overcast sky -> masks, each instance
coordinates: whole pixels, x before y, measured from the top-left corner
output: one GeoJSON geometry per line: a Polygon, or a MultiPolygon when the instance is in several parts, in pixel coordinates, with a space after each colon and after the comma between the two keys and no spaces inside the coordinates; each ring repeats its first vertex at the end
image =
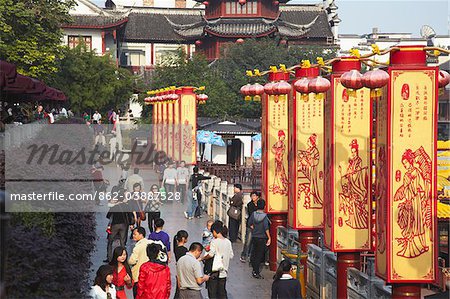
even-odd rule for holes
{"type": "MultiPolygon", "coordinates": [[[[356,34],[370,33],[373,27],[378,27],[381,32],[409,32],[416,36],[420,36],[420,28],[426,24],[432,27],[439,34],[449,34],[449,27],[450,11],[449,7],[450,0],[399,0],[395,1],[383,0],[374,1],[362,0],[336,0],[339,17],[342,21],[339,28],[339,33],[358,33],[356,34]]],[[[320,3],[320,0],[291,0],[289,4],[314,3],[320,3]]],[[[116,0],[122,3],[130,3],[127,5],[132,5],[137,0],[116,0]]],[[[93,0],[93,2],[103,8],[105,1],[101,0],[93,0]]]]}

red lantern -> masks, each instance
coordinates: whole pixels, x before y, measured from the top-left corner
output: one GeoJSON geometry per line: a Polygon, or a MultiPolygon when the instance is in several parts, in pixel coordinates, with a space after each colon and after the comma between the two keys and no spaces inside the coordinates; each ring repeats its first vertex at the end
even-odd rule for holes
{"type": "Polygon", "coordinates": [[[294,89],[301,94],[302,99],[305,101],[307,101],[308,100],[309,86],[310,79],[304,77],[294,82],[294,89]]]}
{"type": "Polygon", "coordinates": [[[272,3],[274,6],[278,6],[279,5],[279,1],[273,1],[272,3]]]}
{"type": "Polygon", "coordinates": [[[367,72],[363,75],[363,83],[365,87],[372,89],[371,94],[372,97],[380,97],[381,95],[381,88],[388,84],[390,78],[388,73],[382,70],[378,69],[375,70],[367,72]]]}
{"type": "Polygon", "coordinates": [[[343,86],[348,89],[348,94],[353,97],[356,96],[356,90],[362,88],[363,86],[363,76],[359,71],[355,70],[351,70],[342,74],[340,79],[343,86]]]}
{"type": "Polygon", "coordinates": [[[198,96],[197,94],[197,98],[196,96],[198,102],[200,105],[205,104],[208,99],[208,96],[205,94],[199,94],[198,96]]]}
{"type": "Polygon", "coordinates": [[[310,80],[308,86],[309,91],[315,93],[318,100],[319,99],[323,99],[324,97],[324,93],[330,89],[331,85],[330,81],[320,76],[310,80]]]}
{"type": "Polygon", "coordinates": [[[274,89],[274,85],[277,83],[273,82],[269,82],[264,85],[264,92],[268,95],[274,95],[275,93],[274,89]]]}
{"type": "Polygon", "coordinates": [[[253,85],[254,93],[255,93],[254,97],[254,101],[260,102],[261,101],[261,97],[264,93],[264,88],[261,84],[257,83],[253,85]]]}
{"type": "Polygon", "coordinates": [[[200,46],[204,43],[200,40],[196,40],[195,43],[196,46],[200,46]]]}
{"type": "Polygon", "coordinates": [[[442,70],[441,69],[439,73],[438,86],[439,88],[443,88],[450,83],[450,74],[447,72],[442,70]]]}
{"type": "Polygon", "coordinates": [[[278,94],[281,100],[286,100],[287,98],[287,94],[289,94],[291,92],[292,88],[291,84],[283,80],[280,81],[274,85],[274,90],[275,94],[278,94]]]}
{"type": "Polygon", "coordinates": [[[210,4],[209,3],[208,1],[204,1],[203,3],[206,7],[210,4]]]}
{"type": "Polygon", "coordinates": [[[238,1],[241,6],[245,5],[247,1],[245,0],[240,0],[238,1]]]}
{"type": "Polygon", "coordinates": [[[251,84],[247,84],[243,86],[242,86],[240,90],[241,93],[244,97],[245,101],[249,101],[251,100],[251,96],[250,91],[251,84]]]}
{"type": "Polygon", "coordinates": [[[236,43],[239,44],[243,44],[244,43],[244,39],[240,38],[236,40],[236,43]]]}

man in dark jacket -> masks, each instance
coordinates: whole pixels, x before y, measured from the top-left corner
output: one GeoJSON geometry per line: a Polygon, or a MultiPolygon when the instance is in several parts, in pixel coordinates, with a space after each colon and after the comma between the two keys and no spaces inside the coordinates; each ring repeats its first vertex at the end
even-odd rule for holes
{"type": "Polygon", "coordinates": [[[247,210],[246,229],[245,240],[243,250],[241,254],[240,261],[244,263],[246,262],[250,255],[252,246],[251,247],[252,230],[249,224],[248,223],[249,220],[251,215],[257,210],[257,204],[260,200],[264,201],[264,200],[260,198],[260,192],[256,191],[252,191],[250,195],[251,200],[252,201],[248,202],[246,212],[247,210]]]}
{"type": "MultiPolygon", "coordinates": [[[[201,174],[199,174],[199,170],[197,166],[196,165],[193,169],[193,173],[191,177],[191,189],[193,189],[198,186],[198,184],[203,180],[207,180],[212,178],[205,176],[201,174]]],[[[201,218],[202,211],[201,202],[201,192],[198,188],[196,192],[197,196],[197,203],[198,205],[195,211],[194,217],[201,218]]]]}
{"type": "Polygon", "coordinates": [[[128,226],[130,226],[134,217],[132,212],[130,211],[129,206],[120,199],[119,198],[119,203],[110,208],[106,216],[110,221],[110,226],[109,228],[111,232],[108,237],[107,250],[107,259],[103,262],[107,262],[111,260],[112,250],[112,244],[115,238],[119,235],[120,246],[125,246],[126,239],[128,230],[128,226]]]}
{"type": "Polygon", "coordinates": [[[242,184],[234,184],[234,195],[230,201],[230,209],[228,214],[229,216],[229,240],[232,242],[236,242],[238,235],[239,228],[241,220],[241,215],[243,203],[243,199],[242,184]]]}
{"type": "Polygon", "coordinates": [[[249,217],[248,223],[252,229],[252,247],[251,262],[253,270],[252,273],[253,277],[259,279],[263,277],[260,274],[260,264],[264,262],[264,258],[266,247],[270,245],[271,241],[269,230],[269,220],[266,213],[264,211],[265,205],[265,201],[260,200],[257,204],[257,210],[249,217]]]}

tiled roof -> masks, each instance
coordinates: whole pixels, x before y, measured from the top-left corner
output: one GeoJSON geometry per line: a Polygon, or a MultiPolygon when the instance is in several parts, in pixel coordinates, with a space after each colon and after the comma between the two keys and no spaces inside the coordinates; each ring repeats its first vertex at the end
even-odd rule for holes
{"type": "Polygon", "coordinates": [[[334,37],[328,22],[328,18],[326,12],[320,7],[313,5],[287,5],[285,6],[280,6],[280,19],[291,24],[298,24],[296,25],[308,24],[317,18],[313,25],[310,29],[305,35],[305,37],[314,38],[319,38],[334,37]]]}
{"type": "Polygon", "coordinates": [[[127,17],[123,15],[72,15],[73,22],[66,24],[62,25],[63,28],[107,28],[114,27],[121,24],[125,23],[127,21],[127,17]]]}
{"type": "MultiPolygon", "coordinates": [[[[189,24],[195,24],[202,21],[202,18],[200,14],[184,14],[181,12],[177,14],[149,13],[132,13],[129,14],[129,20],[125,28],[124,39],[127,41],[149,41],[172,42],[182,42],[186,40],[185,38],[175,32],[170,22],[172,21],[182,25],[189,24]]],[[[203,34],[203,32],[197,32],[196,29],[190,32],[195,37],[198,33],[203,34]]]]}
{"type": "Polygon", "coordinates": [[[204,130],[211,131],[220,134],[225,134],[248,135],[253,135],[261,132],[261,123],[260,119],[242,119],[230,121],[236,123],[235,125],[233,124],[221,123],[225,121],[221,120],[212,118],[197,118],[197,124],[199,129],[204,130]]]}

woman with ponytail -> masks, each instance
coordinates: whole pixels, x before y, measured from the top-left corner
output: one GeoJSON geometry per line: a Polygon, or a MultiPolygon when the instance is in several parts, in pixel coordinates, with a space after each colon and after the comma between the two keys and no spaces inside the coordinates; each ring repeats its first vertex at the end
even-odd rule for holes
{"type": "Polygon", "coordinates": [[[271,299],[302,299],[300,282],[292,277],[290,273],[292,266],[291,262],[285,258],[280,264],[274,276],[274,281],[272,285],[272,292],[271,299]]]}
{"type": "Polygon", "coordinates": [[[177,261],[188,252],[188,250],[184,245],[187,243],[188,239],[188,235],[187,231],[183,230],[181,230],[177,232],[177,233],[174,237],[173,242],[174,252],[176,261],[177,261]]]}

